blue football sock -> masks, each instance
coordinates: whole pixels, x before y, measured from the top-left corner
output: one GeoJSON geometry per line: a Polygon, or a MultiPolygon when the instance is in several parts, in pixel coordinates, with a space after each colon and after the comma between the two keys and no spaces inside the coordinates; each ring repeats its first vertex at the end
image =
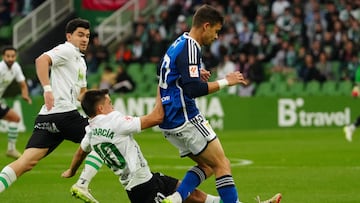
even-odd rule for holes
{"type": "Polygon", "coordinates": [[[186,174],[177,190],[177,192],[179,192],[182,198],[182,200],[185,200],[195,189],[200,183],[206,179],[206,175],[203,170],[196,166],[195,166],[189,170],[186,174]]]}
{"type": "Polygon", "coordinates": [[[233,177],[230,175],[226,175],[216,179],[216,187],[221,199],[224,203],[235,203],[239,202],[238,197],[237,191],[234,182],[233,177]]]}

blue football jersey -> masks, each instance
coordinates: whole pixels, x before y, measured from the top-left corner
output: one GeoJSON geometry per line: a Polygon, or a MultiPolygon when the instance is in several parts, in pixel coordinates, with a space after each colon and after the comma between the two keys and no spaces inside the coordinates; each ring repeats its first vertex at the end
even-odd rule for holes
{"type": "Polygon", "coordinates": [[[180,126],[190,119],[200,113],[196,106],[195,99],[190,97],[184,93],[183,88],[185,84],[192,82],[202,82],[200,79],[201,57],[201,48],[199,44],[186,33],[185,33],[179,37],[178,37],[168,49],[161,62],[159,73],[159,85],[161,98],[165,113],[163,122],[159,127],[163,129],[172,129],[180,126]]]}

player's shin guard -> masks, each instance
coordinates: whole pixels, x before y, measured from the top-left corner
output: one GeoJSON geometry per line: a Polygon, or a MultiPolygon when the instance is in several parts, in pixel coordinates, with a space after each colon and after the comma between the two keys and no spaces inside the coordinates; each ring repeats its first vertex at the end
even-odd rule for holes
{"type": "Polygon", "coordinates": [[[88,187],[88,186],[92,179],[96,174],[103,164],[103,160],[101,158],[96,152],[92,151],[86,158],[85,161],[85,165],[83,170],[76,184],[81,187],[89,188],[88,187]]]}
{"type": "Polygon", "coordinates": [[[233,177],[230,175],[226,175],[218,178],[216,178],[216,187],[221,199],[224,203],[239,203],[237,191],[234,182],[233,177]]]}
{"type": "Polygon", "coordinates": [[[16,150],[16,143],[18,136],[18,123],[13,122],[9,122],[8,125],[8,151],[15,150],[16,150]]]}
{"type": "Polygon", "coordinates": [[[0,193],[7,189],[12,183],[16,181],[17,177],[16,174],[12,168],[8,166],[7,166],[3,168],[3,169],[0,173],[0,193]]]}
{"type": "Polygon", "coordinates": [[[202,169],[196,166],[195,166],[189,170],[186,174],[177,190],[181,196],[182,200],[185,200],[195,189],[198,185],[206,179],[206,175],[202,169]]]}

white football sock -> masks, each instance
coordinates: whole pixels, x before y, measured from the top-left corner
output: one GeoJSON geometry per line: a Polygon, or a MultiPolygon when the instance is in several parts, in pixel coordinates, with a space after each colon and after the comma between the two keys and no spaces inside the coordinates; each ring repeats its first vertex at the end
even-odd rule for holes
{"type": "Polygon", "coordinates": [[[14,122],[9,122],[8,125],[8,150],[15,150],[16,148],[16,143],[18,136],[18,124],[14,122]]]}
{"type": "Polygon", "coordinates": [[[208,194],[207,195],[205,202],[206,203],[220,203],[221,199],[219,196],[215,196],[208,194]]]}
{"type": "Polygon", "coordinates": [[[12,168],[8,166],[7,166],[3,168],[3,169],[0,173],[0,193],[7,189],[12,183],[16,181],[17,177],[16,174],[12,168]]]}
{"type": "Polygon", "coordinates": [[[174,192],[174,193],[170,195],[167,197],[165,198],[171,200],[172,203],[182,203],[182,199],[180,193],[178,192],[174,192]]]}
{"type": "Polygon", "coordinates": [[[88,188],[89,184],[90,183],[92,179],[96,174],[103,164],[103,160],[100,157],[96,152],[93,151],[89,153],[85,160],[85,165],[83,170],[76,184],[81,187],[83,187],[88,188]]]}

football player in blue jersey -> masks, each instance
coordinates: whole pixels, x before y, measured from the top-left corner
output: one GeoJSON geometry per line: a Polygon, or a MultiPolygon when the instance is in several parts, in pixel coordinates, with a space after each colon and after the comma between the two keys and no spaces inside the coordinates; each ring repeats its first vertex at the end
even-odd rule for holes
{"type": "Polygon", "coordinates": [[[159,84],[162,103],[165,113],[163,122],[159,125],[164,135],[168,141],[178,148],[181,157],[188,156],[198,164],[188,170],[176,192],[164,199],[163,203],[179,203],[186,199],[196,187],[200,185],[202,181],[214,174],[216,179],[216,188],[221,198],[224,203],[238,203],[239,201],[236,188],[231,171],[230,163],[224,152],[220,141],[206,119],[200,112],[195,103],[195,98],[213,93],[227,86],[231,86],[239,84],[246,84],[246,80],[240,72],[231,72],[223,79],[211,82],[206,81],[209,77],[210,73],[201,67],[202,62],[201,55],[201,46],[205,45],[209,45],[218,38],[218,32],[221,30],[224,18],[220,12],[214,8],[208,5],[202,5],[196,12],[193,17],[190,32],[184,34],[177,38],[169,48],[160,63],[159,78],[159,84]]]}

